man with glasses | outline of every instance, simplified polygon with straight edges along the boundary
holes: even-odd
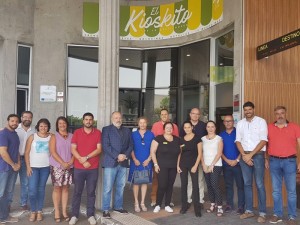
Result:
[[[226,129],[226,130],[220,133],[221,138],[222,136],[224,146],[223,147],[223,152],[222,156],[223,162],[223,170],[224,178],[226,189],[226,199],[227,205],[225,209],[225,213],[229,213],[234,207],[233,198],[234,194],[234,190],[233,185],[235,181],[237,187],[238,197],[238,205],[237,214],[242,215],[244,212],[244,206],[245,202],[244,191],[244,185],[241,168],[239,163],[241,155],[235,143],[236,135],[236,130],[234,127],[234,121],[232,115],[226,115],[224,118],[223,123]]]
[[[201,138],[206,135],[207,135],[206,127],[206,123],[200,120],[201,112],[202,111],[198,108],[192,108],[189,115],[190,117],[190,122],[192,123],[193,127],[193,133],[194,133]],[[198,176],[199,186],[199,192],[201,207],[203,207],[205,186],[206,186],[202,168],[203,167],[199,166]],[[192,200],[192,185],[191,178],[192,177],[188,176],[188,188],[187,186],[188,193],[187,191],[188,197],[188,207],[190,207]],[[180,132],[180,137],[184,137],[186,134],[182,125]]]

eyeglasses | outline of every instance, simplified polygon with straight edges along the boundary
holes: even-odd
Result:
[[[233,120],[224,120],[225,123],[229,123],[233,122]]]
[[[142,145],[146,145],[145,144],[144,138],[141,138],[141,141]]]

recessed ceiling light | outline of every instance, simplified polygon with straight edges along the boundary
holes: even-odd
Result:
[[[129,61],[129,58],[124,59],[127,61]]]
[[[188,54],[185,56],[189,57],[192,55]]]

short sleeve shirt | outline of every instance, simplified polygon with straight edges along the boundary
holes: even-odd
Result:
[[[192,168],[196,162],[198,155],[198,143],[202,142],[201,137],[197,135],[194,135],[194,136],[191,140],[187,141],[182,137],[180,142],[181,148],[180,166],[181,167]]]

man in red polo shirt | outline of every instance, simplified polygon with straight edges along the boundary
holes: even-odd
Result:
[[[296,158],[297,150],[297,144],[300,148],[300,128],[297,124],[290,122],[286,119],[286,108],[283,106],[278,106],[274,109],[276,121],[268,125],[269,147],[268,145],[269,165],[272,181],[272,186],[273,190],[272,194],[274,203],[273,215],[269,223],[274,223],[282,222],[283,213],[282,198],[282,180],[284,179],[287,191],[288,203],[288,219],[287,224],[293,225],[296,224],[296,203],[297,199],[296,192],[296,184],[297,162]],[[298,172],[300,169],[300,162],[298,165]]]
[[[98,178],[98,171],[100,156],[102,150],[101,141],[101,131],[93,127],[94,117],[92,113],[85,113],[83,116],[83,127],[75,131],[72,138],[72,153],[75,159],[74,162],[74,192],[72,202],[72,217],[68,224],[73,225],[78,221],[79,216],[79,212],[82,192],[86,182],[87,198],[87,215],[88,221],[91,225],[95,225],[96,221],[94,216],[95,210],[95,201],[96,197],[95,192],[96,187]]]

